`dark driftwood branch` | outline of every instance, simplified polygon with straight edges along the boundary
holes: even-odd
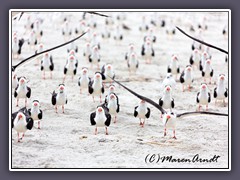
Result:
[[[201,112],[197,112],[193,111],[195,112],[187,112],[179,114],[177,114],[177,117],[180,117],[192,114],[202,114],[209,115],[224,116],[228,116],[228,114],[219,113],[215,112],[211,112],[201,111],[203,112],[199,111]]]
[[[110,17],[110,16],[103,14],[95,12],[92,12],[90,11],[85,13],[93,14],[105,17]]]
[[[218,50],[224,53],[228,54],[228,52],[220,48],[210,44],[202,41],[191,36],[184,32],[183,30],[176,26],[177,29],[185,35],[190,38],[200,43],[210,47]]]
[[[23,64],[33,58],[40,55],[41,54],[48,52],[53,50],[64,46],[70,43],[75,41],[80,38],[87,33],[85,31],[84,33],[77,37],[67,42],[54,47],[41,52],[33,55],[23,60],[16,65],[12,66],[12,71],[13,71],[19,66]]]
[[[124,88],[131,93],[137,97],[142,100],[144,100],[155,107],[159,110],[160,110],[162,114],[166,113],[166,111],[155,102],[152,100],[137,93],[133,91],[119,82],[115,80],[110,77],[108,78],[110,78],[118,84]]]

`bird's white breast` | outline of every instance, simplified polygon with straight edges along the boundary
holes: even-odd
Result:
[[[18,121],[17,117],[16,119],[15,117],[14,124],[14,129],[18,132],[20,132],[25,133],[27,130],[26,126],[27,124],[25,119],[22,119]]]
[[[199,104],[206,105],[208,104],[208,92],[206,91],[200,91],[199,96],[198,94]]]
[[[106,118],[104,113],[99,113],[101,114],[96,113],[95,121],[96,123],[96,127],[104,127],[105,125]]]
[[[80,79],[80,86],[83,88],[87,88],[89,83],[89,77],[88,79],[87,75],[82,75],[82,77]]]
[[[57,99],[56,104],[59,105],[64,105],[66,103],[66,99],[67,99],[66,95],[63,91],[63,93],[58,92],[60,93],[57,94],[56,101]]]
[[[26,98],[27,90],[27,89],[26,85],[19,85],[17,91],[16,91],[18,95],[16,96],[19,98]]]
[[[147,109],[146,105],[144,105],[140,104],[137,109],[139,119],[140,118],[146,118],[145,115],[147,113]]]

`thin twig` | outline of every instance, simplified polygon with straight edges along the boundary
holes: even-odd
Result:
[[[202,41],[189,35],[183,31],[183,30],[176,26],[177,29],[185,35],[190,38],[200,43],[210,47],[218,50],[224,53],[228,54],[228,52],[220,48],[210,44]]]

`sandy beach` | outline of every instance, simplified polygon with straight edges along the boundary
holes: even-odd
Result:
[[[57,115],[51,103],[51,92],[57,89],[63,78],[63,69],[68,56],[67,49],[69,45],[50,52],[56,67],[53,72],[53,79],[49,78],[50,74],[46,71],[46,80],[43,80],[40,65],[36,65],[36,59],[16,69],[17,76],[26,76],[29,81],[28,85],[33,90],[27,108],[31,108],[31,102],[35,99],[39,100],[43,111],[43,119],[41,123],[41,129],[37,129],[37,122],[31,131],[27,131],[23,140],[18,144],[16,131],[12,128],[12,136],[10,142],[12,146],[12,168],[228,168],[229,134],[229,126],[228,117],[212,116],[200,116],[178,119],[176,133],[177,139],[172,139],[172,131],[168,131],[167,137],[163,137],[163,127],[159,110],[149,104],[147,105],[151,110],[151,115],[143,129],[139,124],[139,120],[133,116],[134,107],[138,105],[140,100],[115,83],[116,90],[120,103],[120,111],[116,124],[112,122],[109,128],[109,135],[105,135],[105,128],[99,128],[98,134],[94,135],[95,127],[90,124],[90,115],[100,103],[97,97],[95,104],[85,89],[81,95],[78,80],[82,67],[88,67],[91,79],[97,69],[92,69],[83,54],[86,42],[87,33],[84,37],[75,42],[79,49],[77,56],[79,63],[77,74],[72,81],[69,75],[66,79],[65,84],[69,103],[65,107],[65,113],[61,113],[61,107]],[[111,39],[102,39],[101,35],[105,25],[105,17],[93,15],[97,23],[97,27],[93,31],[97,32],[101,46],[100,52],[101,58],[100,67],[110,62],[114,68],[117,80],[136,92],[149,98],[158,103],[163,91],[161,84],[167,73],[167,66],[173,53],[178,55],[181,72],[188,63],[192,52],[191,47],[193,41],[176,30],[176,34],[171,36],[166,34],[166,30],[172,19],[174,25],[178,26],[190,34],[195,35],[189,31],[191,21],[195,26],[204,15],[207,19],[206,23],[209,28],[201,33],[204,40],[228,51],[228,39],[222,35],[222,30],[228,23],[228,12],[221,12],[160,12],[156,13],[150,12],[125,12],[126,19],[121,22],[130,27],[129,31],[123,29],[123,41],[117,42],[113,39],[115,25],[111,26]],[[52,17],[53,13],[48,12],[40,13],[27,13],[22,16],[21,20],[12,24],[12,32],[17,31],[19,36],[28,39],[28,34],[24,34],[24,26],[28,14],[32,14],[33,19],[38,17],[43,19],[42,27],[43,31],[43,36],[41,41],[44,45],[44,49],[48,49],[64,42],[60,25]],[[162,28],[153,26],[157,41],[153,45],[156,54],[151,64],[146,64],[141,55],[141,47],[143,43],[143,39],[147,32],[140,32],[139,27],[142,22],[142,15],[145,15],[148,23],[153,15],[161,16],[166,22],[166,27]],[[176,86],[173,90],[173,96],[175,100],[174,112],[181,113],[188,111],[196,111],[196,96],[202,82],[201,71],[194,69],[194,80],[191,91],[182,92],[182,86],[178,79]],[[172,156],[176,158],[191,158],[198,153],[201,158],[211,159],[214,155],[220,156],[217,162],[208,163],[190,162],[183,163],[171,162],[146,163],[145,159],[148,154],[159,154],[163,156]],[[225,54],[210,48],[214,73],[213,82],[217,82],[218,74],[226,74],[225,86],[229,88],[228,65],[225,61]],[[140,64],[136,74],[129,76],[127,65],[124,57],[130,43],[134,43]],[[228,99],[226,108],[221,102],[216,104],[212,94],[216,84],[207,84],[213,99],[209,105],[209,111],[214,112],[228,113]],[[82,13],[67,12],[71,27],[75,27],[82,17]],[[28,57],[36,52],[25,43],[22,50],[21,59]],[[16,107],[16,100],[13,96],[12,89],[12,113],[24,106],[24,100],[20,100],[20,107]],[[116,13],[102,12],[113,17],[116,24]],[[12,60],[13,65],[17,64],[20,60]],[[107,94],[109,84],[106,84],[105,95]],[[74,33],[71,38],[77,37]],[[89,13],[85,16],[89,18]]]

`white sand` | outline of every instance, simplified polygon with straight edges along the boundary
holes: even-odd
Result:
[[[139,120],[133,117],[134,107],[139,103],[138,99],[117,85],[116,92],[119,96],[121,108],[118,117],[118,122],[110,125],[108,137],[104,133],[104,129],[99,128],[99,134],[94,136],[94,127],[90,126],[89,117],[99,103],[99,99],[95,98],[98,102],[93,103],[92,98],[85,93],[80,95],[77,82],[82,66],[90,66],[82,56],[85,40],[81,39],[76,41],[80,51],[77,55],[79,62],[78,73],[73,82],[68,76],[65,82],[69,100],[64,115],[60,109],[57,115],[51,103],[51,91],[56,90],[63,77],[63,70],[67,57],[67,46],[51,52],[55,66],[52,79],[48,79],[50,74],[46,73],[47,79],[42,81],[40,66],[34,66],[34,61],[16,70],[19,76],[25,76],[31,81],[27,84],[32,88],[32,95],[27,107],[30,108],[32,100],[38,99],[44,112],[41,131],[37,129],[37,123],[31,131],[27,131],[25,137],[22,142],[18,143],[16,131],[12,129],[12,168],[140,168],[228,168],[228,117],[206,116],[187,117],[178,121],[176,134],[177,140],[172,139],[172,134],[170,130],[167,136],[163,138],[163,128],[160,117],[160,112],[150,104],[151,115],[143,129],[139,125]],[[157,37],[157,42],[154,46],[156,55],[151,65],[146,65],[140,55],[143,38],[146,33],[142,33],[138,30],[141,19],[142,13],[126,13],[128,19],[124,21],[132,30],[124,33],[124,40],[118,44],[112,38],[108,40],[101,40],[101,48],[100,52],[102,56],[101,65],[105,63],[112,63],[115,68],[116,80],[131,80],[123,84],[137,92],[158,102],[161,95],[161,83],[166,74],[167,65],[172,54],[178,54],[182,70],[189,62],[192,41],[177,30],[175,36],[169,38],[166,34],[165,29],[154,29]],[[203,33],[204,40],[222,48],[228,50],[228,44],[222,33],[222,29],[227,23],[227,13],[171,13],[161,13],[168,23],[170,18],[174,18],[174,23],[189,33],[188,22],[201,17],[205,14],[207,18],[208,30]],[[174,112],[179,113],[196,110],[195,98],[202,81],[200,72],[196,71],[195,75],[196,79],[191,92],[182,92],[182,85],[178,82],[173,94],[176,106]],[[159,153],[163,156],[171,155],[175,158],[191,158],[197,153],[203,158],[211,158],[215,154],[221,156],[216,163],[161,163],[145,164],[145,158],[147,154]],[[37,16],[45,18],[43,25],[43,37],[44,49],[60,44],[64,41],[60,28],[54,29],[48,13],[42,13]],[[128,48],[128,43],[134,43],[140,59],[140,67],[136,75],[129,77],[124,55]],[[228,74],[228,68],[225,62],[225,54],[211,48],[213,66],[215,77],[222,73]],[[216,107],[213,99],[209,106],[209,111],[228,113],[228,107],[224,107],[219,103]],[[27,16],[25,14],[19,23],[13,25],[13,31],[17,30],[20,37],[24,34],[23,25]],[[105,21],[104,17],[94,16],[99,24],[95,32],[101,33],[101,28]],[[22,58],[32,55],[34,51],[29,49],[27,44],[24,44]],[[81,14],[71,14],[71,24],[78,22],[81,18]],[[17,110],[16,99],[12,98],[12,112]],[[211,84],[209,88],[212,96],[215,85]],[[96,70],[89,69],[91,78]],[[24,107],[24,101],[20,99],[20,107]],[[153,13],[145,13],[148,19]],[[19,62],[14,59],[13,64]],[[147,77],[151,81],[146,81]],[[113,13],[104,13],[111,15]]]

